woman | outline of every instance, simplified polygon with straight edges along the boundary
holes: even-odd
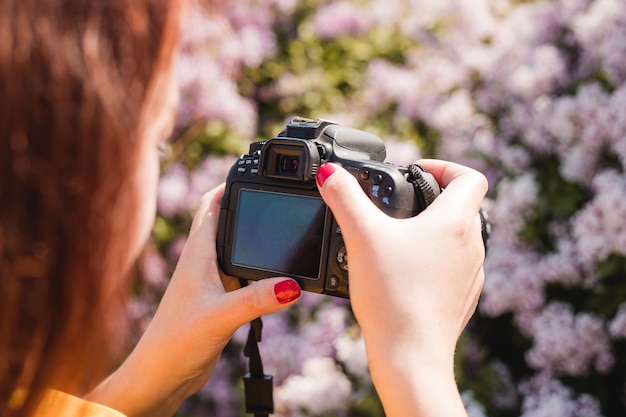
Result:
[[[279,277],[260,281],[241,289],[219,274],[215,252],[215,232],[222,186],[204,196],[172,280],[148,329],[127,359],[102,382],[119,350],[124,302],[134,261],[149,233],[153,219],[158,168],[157,149],[171,131],[177,98],[174,77],[174,50],[182,5],[169,0],[112,0],[105,3],[82,0],[2,0],[0,8],[0,244],[0,416],[88,415],[167,416],[206,382],[233,331],[254,318],[288,307],[301,293],[294,280]],[[320,192],[340,223],[351,259],[351,302],[364,334],[372,377],[388,416],[465,415],[452,370],[456,340],[474,310],[484,277],[482,266],[484,255],[477,212],[487,187],[484,176],[468,168],[440,161],[422,161],[446,190],[426,211],[412,219],[398,220],[387,217],[372,205],[351,175],[334,164],[322,165],[317,176]]]

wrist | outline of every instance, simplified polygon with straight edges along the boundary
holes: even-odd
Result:
[[[182,403],[190,395],[186,382],[173,383],[171,376],[161,374],[162,367],[146,363],[142,355],[136,355],[135,352],[112,374],[89,394],[85,399],[105,405],[123,413],[128,417],[161,417],[172,416]]]
[[[366,342],[366,346],[371,375],[378,394],[383,405],[387,417],[454,416],[467,416],[456,382],[454,372],[454,353],[440,348],[435,350],[426,344],[400,344],[388,343],[383,347],[383,343],[370,344]]]

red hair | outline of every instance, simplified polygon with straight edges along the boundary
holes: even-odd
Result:
[[[22,0],[0,2],[0,359],[0,416],[23,416],[29,413],[44,388],[51,387],[71,392],[79,392],[89,388],[108,371],[111,364],[113,326],[107,325],[119,310],[130,276],[128,230],[133,230],[138,204],[133,195],[132,175],[140,147],[138,131],[144,103],[149,95],[155,75],[173,59],[179,15],[177,2],[172,0],[114,0],[103,2],[88,0]]]

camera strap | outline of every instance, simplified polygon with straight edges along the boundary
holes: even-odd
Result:
[[[422,172],[426,172],[424,168],[417,164],[410,164],[407,168],[407,180],[413,185],[415,192],[415,198],[419,211],[423,210],[433,202],[436,196],[435,192],[426,180],[422,174]]]
[[[262,321],[260,317],[251,322],[246,344],[244,348],[244,354],[249,360],[249,371],[244,377],[244,388],[246,413],[254,414],[254,417],[267,417],[274,412],[273,393],[273,376],[264,374],[262,361],[258,345],[262,338]],[[248,285],[246,281],[240,280],[242,286]]]

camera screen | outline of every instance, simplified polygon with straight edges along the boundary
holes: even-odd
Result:
[[[314,279],[318,278],[319,274],[324,228],[325,205],[322,198],[247,189],[240,189],[231,260],[234,265],[249,267]]]

